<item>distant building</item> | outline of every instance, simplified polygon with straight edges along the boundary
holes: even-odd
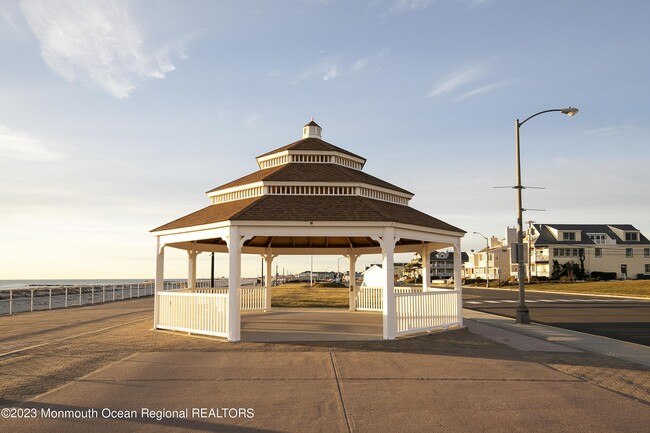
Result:
[[[509,277],[517,278],[517,262],[511,262],[510,252],[512,245],[517,243],[517,232],[515,228],[511,227],[506,227],[505,236],[502,240],[492,236],[488,239],[486,247],[476,252],[472,251],[468,256],[468,260],[464,264],[462,269],[464,278],[471,279],[483,279],[498,280],[502,282],[508,281]]]
[[[304,271],[298,274],[298,280],[301,282],[310,282],[313,277],[313,281],[334,281],[337,277],[336,272],[330,271],[314,271],[313,273],[309,271]]]
[[[593,272],[615,273],[617,278],[650,278],[650,241],[637,229],[633,225],[599,224],[531,224],[524,234],[524,260],[526,276],[552,278],[554,260],[560,266],[572,261],[583,268],[587,277]],[[505,281],[509,278],[514,279],[518,278],[518,264],[512,250],[517,242],[517,230],[513,227],[507,227],[505,239],[491,237],[486,248],[471,253],[463,270],[465,278],[475,278]]]
[[[582,263],[587,274],[594,272],[615,272],[618,278],[630,278],[634,279],[650,277],[650,241],[634,226],[627,224],[533,224],[526,234],[526,240],[530,242],[531,246],[529,253],[530,275],[548,277],[552,276],[554,259],[559,265],[572,261],[578,264]]]
[[[408,264],[404,263],[394,263],[394,268],[393,272],[395,281],[399,280],[402,276],[404,272],[405,266]],[[376,267],[380,269],[382,268],[382,264],[374,263],[376,264],[372,264],[368,265],[362,274],[363,275],[364,275],[366,271],[373,267]]]
[[[454,263],[454,256],[452,251],[433,251],[430,255],[430,266],[431,278],[432,280],[441,279],[448,279],[453,277]],[[469,258],[468,254],[465,252],[461,252],[461,264],[468,262]]]

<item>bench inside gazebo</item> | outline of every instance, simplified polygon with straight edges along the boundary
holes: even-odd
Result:
[[[224,337],[231,341],[241,340],[241,311],[271,311],[272,260],[279,255],[342,255],[349,259],[351,276],[355,275],[357,257],[367,254],[381,254],[384,277],[379,287],[357,287],[354,277],[350,278],[350,310],[382,312],[383,339],[392,339],[404,335],[462,326],[462,301],[460,241],[464,231],[407,205],[414,194],[363,172],[364,158],[322,140],[320,127],[313,120],[303,127],[303,139],[257,157],[259,170],[234,181],[208,191],[209,206],[152,230],[157,239],[156,282],[154,328]],[[417,252],[427,259],[430,251],[452,247],[454,256],[454,286],[452,290],[430,287],[429,260],[423,260],[423,283],[421,288],[395,288],[393,272],[395,253]],[[196,265],[198,253],[227,253],[229,270],[228,288],[197,288]],[[163,290],[164,273],[165,248],[178,248],[188,252],[188,282],[186,290]],[[266,281],[263,287],[241,286],[241,254],[253,254],[265,257]]]

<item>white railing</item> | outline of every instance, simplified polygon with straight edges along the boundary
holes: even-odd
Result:
[[[215,278],[214,283],[214,287],[218,288],[227,287],[228,287],[228,282],[229,284],[228,278]],[[212,286],[212,281],[208,279],[209,280],[196,280],[195,284],[196,288],[211,288]]]
[[[240,287],[240,310],[245,311],[265,309],[266,307],[266,287]],[[223,287],[221,288],[199,288],[182,290],[183,293],[198,294],[219,294],[228,295],[228,287]]]
[[[258,310],[266,308],[266,287],[242,287],[240,290],[240,307],[242,311],[254,310]]]
[[[382,311],[383,307],[383,287],[373,287],[363,286],[359,287],[356,298],[356,309],[360,311]]]
[[[154,295],[155,285],[152,281],[141,283],[93,285],[47,286],[37,286],[21,289],[9,289],[0,291],[0,315],[5,314],[11,315],[15,313],[83,306],[149,296]],[[187,286],[186,281],[165,281],[164,290],[172,290],[181,289]]]
[[[395,287],[394,289],[395,293],[412,293],[421,292],[423,291],[422,287]]]
[[[228,292],[228,288],[226,287],[217,287],[213,288],[207,287],[209,288],[202,288],[186,289],[185,291],[189,293],[211,294],[227,294]]]
[[[356,309],[360,311],[383,311],[383,287],[372,287],[362,286],[358,289],[356,301]],[[422,287],[395,287],[394,289],[395,293],[411,293],[422,292]]]
[[[206,294],[169,291],[171,292],[159,292],[158,304],[159,318],[155,328],[215,336],[227,337],[228,309],[228,303],[227,294]]]
[[[462,324],[459,314],[458,302],[461,302],[458,291],[448,290],[437,290],[418,293],[401,293],[396,295],[397,329],[396,335],[446,328],[450,326],[458,325]]]

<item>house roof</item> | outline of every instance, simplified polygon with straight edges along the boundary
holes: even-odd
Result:
[[[277,153],[289,150],[310,151],[332,151],[337,152],[360,159],[365,163],[366,159],[360,156],[325,141],[319,138],[313,137],[304,138],[256,157],[260,158]]]
[[[438,251],[434,251],[430,252],[430,260],[441,262],[453,262],[454,258],[454,256],[452,252],[447,252],[449,253],[447,257],[445,258],[438,258],[437,254],[441,252]],[[465,262],[469,261],[469,257],[467,253],[465,252],[461,252],[461,262]]]
[[[325,221],[370,222],[391,222],[425,227],[452,232],[465,233],[465,231],[410,207],[402,205],[356,196],[314,196],[292,195],[268,195],[218,204],[214,204],[185,216],[152,230],[154,232],[177,229],[228,221]]]
[[[322,163],[312,163],[308,164],[298,163],[290,163],[256,171],[238,179],[220,186],[207,192],[210,193],[225,189],[261,181],[280,181],[289,182],[293,181],[308,182],[323,182],[330,185],[338,183],[364,183],[411,195],[414,195],[411,192],[368,174],[362,171],[334,164]]]
[[[633,225],[625,224],[534,224],[535,229],[538,231],[539,235],[535,242],[536,245],[559,244],[584,245],[595,245],[596,243],[589,238],[588,234],[605,234],[610,238],[615,240],[617,244],[628,244],[633,245],[646,244],[650,244],[650,241],[637,229]],[[550,227],[560,231],[581,231],[580,240],[563,241],[562,239],[557,239],[549,229]],[[627,241],[623,238],[619,237],[612,229],[613,228],[624,231],[639,232],[639,241]]]

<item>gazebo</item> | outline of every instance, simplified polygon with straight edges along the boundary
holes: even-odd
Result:
[[[383,316],[383,339],[392,339],[404,335],[462,326],[461,241],[465,231],[408,206],[413,193],[363,172],[366,159],[323,140],[321,127],[312,120],[303,128],[302,139],[257,157],[259,170],[206,192],[211,205],[152,230],[157,239],[155,293],[154,328],[174,330],[225,337],[230,341],[241,340],[241,310],[271,310],[272,261],[278,255],[344,255],[350,260],[350,310],[380,311]],[[196,255],[204,252],[226,253],[228,257],[228,288],[197,288]],[[417,252],[424,258],[422,287],[394,288],[394,253]],[[454,256],[454,290],[430,287],[429,251],[452,247]],[[188,256],[187,289],[163,290],[165,248],[186,249]],[[357,258],[365,254],[381,254],[384,277],[379,287],[357,287],[354,279]],[[266,260],[266,281],[263,287],[241,287],[241,254],[258,254]]]

